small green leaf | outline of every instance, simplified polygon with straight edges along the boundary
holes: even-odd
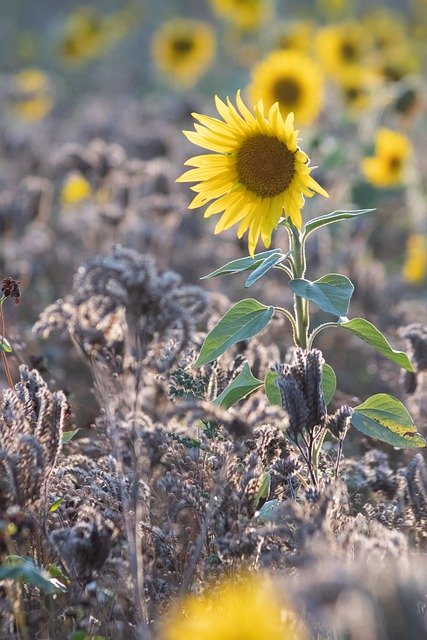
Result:
[[[201,279],[206,279],[214,277],[238,273],[250,270],[251,272],[255,269],[265,260],[271,257],[272,255],[283,256],[281,249],[274,249],[256,254],[253,257],[249,256],[244,258],[233,260],[207,275],[202,277]]]
[[[270,370],[267,374],[264,382],[266,395],[271,405],[275,405],[282,406],[282,399],[280,391],[277,385],[278,373],[277,371]]]
[[[340,317],[347,316],[350,299],[354,290],[354,286],[348,278],[339,274],[328,274],[313,282],[303,279],[295,279],[290,281],[289,285],[291,289],[295,294],[316,304],[324,311]]]
[[[259,265],[247,278],[244,287],[248,288],[261,278],[270,270],[275,266],[283,261],[285,256],[281,253],[274,253],[262,261]]]
[[[269,472],[264,472],[259,479],[259,484],[258,488],[254,497],[253,503],[256,510],[259,503],[262,499],[266,500],[268,497],[270,492],[271,478]]]
[[[220,320],[210,333],[206,337],[194,366],[199,367],[214,360],[220,356],[232,346],[240,341],[249,339],[259,333],[268,324],[274,313],[274,307],[270,306],[268,307],[260,303],[254,299],[244,299],[233,306]]]
[[[324,400],[326,405],[328,405],[335,393],[337,384],[335,373],[332,367],[325,362],[322,367],[322,388]]]
[[[279,499],[272,499],[272,500],[265,502],[258,512],[256,512],[254,518],[257,522],[268,521],[274,519],[279,503]]]
[[[66,444],[70,442],[80,430],[80,428],[77,428],[77,429],[70,431],[63,432],[61,439],[61,444]]]
[[[335,326],[343,327],[366,342],[380,353],[404,369],[410,372],[415,371],[407,355],[403,352],[393,350],[384,336],[376,327],[366,320],[362,318],[355,318],[338,324]]]
[[[358,210],[349,210],[337,211],[314,218],[306,223],[303,234],[305,238],[314,230],[320,227],[338,222],[344,220],[351,219],[376,210],[374,209],[362,209]]]
[[[380,440],[398,448],[411,448],[426,447],[426,442],[422,435],[418,433],[410,415],[402,403],[394,397],[387,394],[376,394],[368,399],[359,406],[355,407],[351,418],[351,422],[354,427],[366,435]]]
[[[1,349],[7,353],[11,353],[12,352],[12,348],[8,340],[0,335],[0,349]]]
[[[246,396],[263,385],[263,381],[259,380],[253,376],[248,363],[246,362],[241,372],[236,377],[222,392],[212,403],[227,409]]]
[[[61,497],[54,501],[49,510],[51,513],[56,511],[59,507],[65,498]]]

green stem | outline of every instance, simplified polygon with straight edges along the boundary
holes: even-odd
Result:
[[[311,349],[315,338],[320,332],[329,327],[335,327],[339,326],[339,323],[335,322],[328,322],[320,325],[314,329],[314,330],[309,337],[308,342],[308,348]]]
[[[291,313],[288,310],[281,307],[275,306],[275,310],[285,315],[290,322],[291,323],[293,332],[294,340],[296,343],[297,329],[297,328],[295,320]]]
[[[293,265],[293,279],[299,279],[304,277],[306,268],[305,243],[302,232],[290,222],[289,238],[290,236],[290,245]],[[296,335],[296,346],[303,348],[307,348],[309,323],[309,308],[308,301],[297,295],[294,295],[294,303],[295,319],[297,328]]]

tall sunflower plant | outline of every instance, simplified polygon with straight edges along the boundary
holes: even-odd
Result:
[[[323,227],[370,213],[373,209],[335,211],[312,219],[304,224],[301,213],[305,198],[318,194],[328,198],[327,192],[312,178],[308,157],[298,146],[299,131],[294,129],[292,112],[284,119],[276,102],[266,111],[261,99],[251,111],[237,92],[235,106],[227,97],[227,103],[215,97],[216,107],[221,119],[195,113],[195,131],[184,131],[189,141],[211,152],[191,158],[184,163],[191,167],[177,181],[197,183],[190,188],[197,194],[189,206],[191,210],[206,205],[205,218],[221,214],[214,231],[215,235],[237,225],[237,237],[248,234],[249,256],[231,261],[204,277],[211,278],[247,272],[245,287],[250,287],[274,269],[278,269],[286,277],[293,296],[293,309],[287,309],[280,306],[266,305],[253,298],[244,298],[230,308],[206,337],[194,366],[200,367],[215,360],[240,341],[248,340],[263,331],[275,315],[282,315],[291,323],[294,345],[306,356],[313,346],[318,335],[325,330],[343,330],[355,335],[398,366],[409,372],[414,371],[411,361],[404,352],[394,350],[382,333],[365,318],[348,318],[349,307],[354,288],[352,282],[344,275],[331,272],[314,281],[307,278],[306,244],[311,235]],[[410,415],[402,403],[391,395],[380,393],[372,396],[356,407],[346,409],[347,428],[340,430],[340,452],[345,433],[351,425],[364,434],[398,448],[426,447],[425,439],[417,431]],[[271,404],[283,405],[283,395],[278,384],[279,371],[271,369],[263,380],[255,378],[247,362],[242,370],[213,402],[227,409],[262,386]],[[314,485],[319,481],[318,459],[328,428],[327,423],[321,428],[301,429],[300,433],[289,437],[305,456]],[[336,391],[336,378],[332,367],[324,363],[321,370],[320,393],[326,407]],[[285,252],[280,248],[270,249],[272,234],[279,224],[286,229],[290,244]],[[310,305],[315,305],[332,317],[329,321],[314,327],[310,320]],[[260,237],[266,250],[254,253]]]

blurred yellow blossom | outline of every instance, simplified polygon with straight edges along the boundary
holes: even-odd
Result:
[[[315,41],[315,46],[318,57],[326,72],[339,81],[344,77],[350,74],[359,73],[365,63],[365,59],[368,49],[368,38],[366,33],[358,22],[347,22],[341,24],[331,25],[320,29]]]
[[[210,0],[214,12],[220,17],[227,19],[236,26],[243,30],[251,30],[256,28],[265,20],[271,16],[272,8],[271,0]]]
[[[54,102],[52,89],[50,81],[47,75],[39,69],[33,68],[28,68],[15,75],[13,79],[13,88],[14,98],[12,108],[14,113],[24,120],[30,121],[34,121],[42,119],[48,115],[53,107]]]
[[[172,609],[164,622],[161,634],[161,640],[237,640],[305,640],[307,636],[304,628],[291,609],[282,604],[277,595],[277,589],[267,577],[246,575],[243,579],[227,580],[210,590],[199,596],[191,596]]]
[[[314,121],[318,115],[323,101],[323,77],[319,66],[306,55],[295,51],[278,51],[271,54],[253,68],[251,84],[248,88],[249,100],[253,105],[262,98],[265,108],[270,108],[273,103],[277,102],[284,117],[290,112],[294,113],[297,125],[302,124],[308,124]]]
[[[420,234],[411,234],[408,239],[406,249],[407,250],[406,259],[403,268],[403,275],[407,282],[414,284],[422,283],[427,278],[427,236]]]
[[[92,188],[89,182],[78,172],[72,172],[66,179],[61,192],[61,200],[63,205],[74,205],[92,196]]]
[[[275,40],[278,49],[289,49],[299,51],[304,53],[308,53],[312,47],[315,30],[314,22],[310,20],[301,20],[278,26],[278,34]]]
[[[152,43],[152,54],[155,65],[159,71],[166,75],[172,83],[188,87],[194,85],[212,62],[215,53],[216,43],[215,34],[209,23],[196,20],[174,19],[165,23],[155,32]]]
[[[362,170],[367,180],[375,186],[382,188],[397,186],[401,185],[404,181],[404,176],[407,162],[412,150],[411,144],[408,138],[402,134],[389,129],[384,128],[378,130],[375,139],[375,154],[371,157],[365,157],[362,161]]]

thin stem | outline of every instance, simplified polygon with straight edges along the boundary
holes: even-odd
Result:
[[[287,273],[291,280],[293,277],[292,271],[289,268],[282,264],[279,264],[274,267],[278,269],[279,269]]]
[[[328,322],[322,324],[315,328],[311,334],[308,339],[308,346],[307,348],[311,349],[315,338],[320,332],[329,327],[336,327],[340,324],[336,322]]]
[[[290,322],[291,323],[294,335],[294,340],[297,333],[297,326],[294,318],[290,312],[286,309],[282,307],[274,306],[275,310],[285,315]]]
[[[289,237],[292,256],[293,270],[293,278],[299,279],[304,277],[306,268],[305,243],[301,231],[294,225],[290,223]],[[302,348],[307,348],[309,320],[309,310],[308,301],[299,296],[294,294],[294,305],[295,317],[297,328],[296,341],[296,345]]]

